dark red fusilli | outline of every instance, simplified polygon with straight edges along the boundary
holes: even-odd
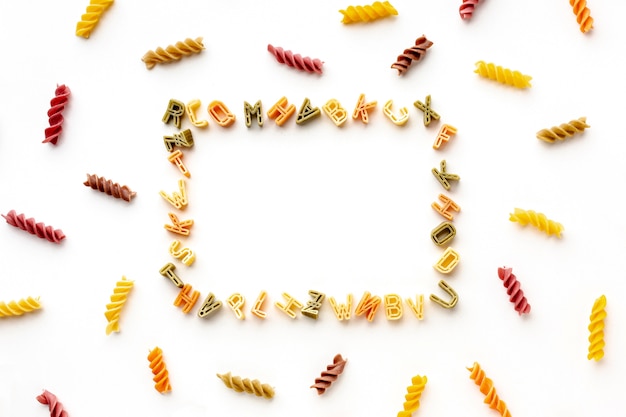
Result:
[[[309,57],[303,57],[299,54],[293,54],[292,51],[288,50],[287,51],[280,47],[275,47],[268,43],[268,51],[275,56],[276,59],[279,63],[284,64],[302,71],[307,71],[305,72],[322,74],[322,68],[323,62],[318,59],[313,59]]]
[[[476,6],[479,2],[481,0],[463,0],[463,2],[459,8],[459,13],[462,19],[469,19],[471,18],[473,13]]]
[[[50,127],[45,129],[45,138],[42,143],[51,143],[56,145],[59,137],[62,131],[62,125],[64,121],[62,113],[69,98],[70,94],[70,89],[64,85],[59,85],[55,91],[55,96],[50,103],[51,107],[48,111],[49,123]]]
[[[42,394],[35,398],[42,404],[50,406],[49,407],[51,417],[68,417],[68,413],[64,409],[62,403],[60,403],[55,395],[46,390],[44,390]]]
[[[498,276],[503,281],[503,285],[507,288],[507,293],[510,297],[510,301],[515,305],[515,309],[520,315],[529,313],[532,308],[525,297],[520,284],[516,277],[512,272],[512,268],[505,268],[498,268]]]
[[[54,243],[58,243],[66,237],[60,229],[55,229],[51,226],[47,226],[43,223],[38,223],[32,218],[26,219],[24,214],[16,214],[15,210],[11,210],[10,212],[2,216],[7,222],[9,224],[42,238]]]

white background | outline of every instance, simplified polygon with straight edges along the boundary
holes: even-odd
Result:
[[[343,25],[339,11],[351,4],[333,1],[117,1],[104,15],[88,40],[75,35],[75,27],[88,3],[72,0],[61,2],[1,2],[0,28],[3,56],[0,109],[0,212],[13,210],[63,230],[67,238],[58,246],[5,224],[0,227],[0,301],[39,295],[43,309],[30,315],[0,319],[0,416],[44,416],[49,411],[34,399],[44,388],[56,394],[71,416],[153,416],[259,415],[392,416],[401,410],[412,375],[429,377],[417,416],[494,416],[466,369],[478,360],[513,415],[585,416],[606,414],[622,404],[626,358],[623,258],[626,221],[623,215],[624,141],[622,129],[626,66],[622,55],[626,4],[605,0],[591,1],[594,30],[581,34],[568,1],[482,1],[470,22],[458,17],[459,1],[392,1],[400,15],[368,24]],[[448,311],[427,300],[423,322],[407,310],[400,322],[387,321],[382,307],[371,324],[363,316],[339,323],[326,300],[316,322],[300,315],[294,321],[273,306],[285,291],[305,303],[312,288],[340,300],[353,293],[356,304],[365,290],[377,295],[445,295],[436,285],[442,277],[460,294],[457,307]],[[234,126],[224,129],[211,120],[206,131],[190,126],[196,145],[183,158],[192,175],[187,182],[189,205],[184,212],[174,210],[158,193],[175,191],[181,175],[168,160],[162,137],[178,130],[160,121],[170,99],[203,101],[198,118],[208,118],[206,105],[221,99],[238,117]],[[265,112],[283,95],[298,108],[307,96],[316,107],[335,97],[351,113],[360,93],[379,102],[367,125],[351,119],[339,129],[325,115],[302,127],[293,118],[280,128],[266,117],[264,127],[245,127],[242,102],[262,100]],[[444,219],[429,207],[444,190],[430,172],[443,158],[460,179],[447,194],[462,207],[454,222],[458,233],[452,244],[462,261],[450,277],[431,268],[444,251],[431,242],[430,231]],[[166,262],[175,262],[179,276],[205,296],[211,291],[222,301],[237,291],[246,297],[246,319],[240,322],[227,307],[206,320],[173,306],[178,290],[157,272]],[[140,58],[149,50],[201,35],[206,48],[201,54],[147,71]],[[190,237],[181,240],[198,254],[196,262],[188,268],[168,254],[169,243],[179,237],[164,230],[169,210],[196,221]],[[587,360],[589,314],[595,298],[607,295],[606,356],[598,363]],[[49,105],[57,84],[67,84],[72,92],[58,146],[43,143]],[[472,71],[479,59],[532,75],[532,88],[521,91],[480,77]],[[121,332],[106,336],[105,305],[122,275],[136,283],[120,317]],[[540,212],[565,225],[562,240],[507,220],[515,206]],[[228,372],[274,385],[277,394],[271,401],[228,390],[214,374]],[[324,75],[307,74],[279,64],[266,50],[268,43],[324,61]],[[527,317],[516,314],[497,275],[498,266],[512,266],[533,309]],[[536,131],[585,116],[591,128],[566,141],[550,145],[536,139]],[[138,191],[130,204],[83,186],[87,173],[99,174]],[[146,354],[156,346],[162,347],[173,391],[163,396],[154,389]],[[401,77],[389,65],[423,33],[435,45]],[[309,387],[338,352],[349,360],[344,373],[322,397]],[[413,102],[429,95],[442,120],[426,128]],[[381,112],[388,99],[411,113],[406,126],[394,126]],[[431,146],[441,124],[455,125],[459,133],[439,152]],[[264,322],[249,314],[249,310],[261,289],[268,292]]]

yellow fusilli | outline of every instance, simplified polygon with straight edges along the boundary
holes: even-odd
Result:
[[[346,24],[358,22],[368,22],[382,18],[398,14],[397,10],[387,1],[381,2],[376,0],[372,5],[358,6],[350,6],[343,10],[339,10],[343,17],[342,23]]]
[[[110,303],[106,305],[106,309],[105,316],[108,322],[106,329],[107,336],[113,332],[119,332],[119,320],[122,307],[123,307],[134,284],[134,281],[127,280],[124,275],[121,280],[116,282],[116,286],[110,298]]]
[[[509,69],[498,66],[492,63],[486,63],[483,61],[478,61],[476,64],[476,68],[474,72],[482,76],[499,82],[505,84],[519,88],[524,88],[531,87],[530,81],[533,77],[523,74],[518,71],[513,71]]]
[[[588,327],[590,333],[589,337],[588,359],[598,361],[604,357],[604,348],[605,344],[604,339],[604,320],[606,317],[606,313],[605,309],[606,305],[606,297],[603,295],[595,300],[590,317],[590,323]]]
[[[76,30],[76,35],[81,37],[88,38],[99,21],[102,14],[113,4],[114,0],[90,0],[90,4],[87,6],[85,14],[81,15],[81,20],[77,23]]]
[[[182,57],[202,52],[205,48],[202,42],[203,38],[199,37],[195,39],[187,38],[183,41],[176,42],[176,44],[167,46],[165,49],[158,47],[155,51],[149,50],[142,58],[142,60],[148,69],[152,69],[156,64],[166,63],[180,60]]]
[[[510,217],[509,220],[513,222],[517,222],[524,226],[531,224],[540,230],[544,231],[546,234],[550,235],[554,234],[561,239],[561,233],[564,229],[563,225],[555,221],[548,219],[544,214],[536,212],[532,210],[524,210],[519,208],[515,208],[514,213],[510,213]]]
[[[591,127],[586,122],[586,117],[581,117],[572,121],[547,129],[543,129],[536,133],[537,138],[549,143],[553,143],[557,140],[563,140],[577,133],[582,133],[585,129]]]
[[[35,298],[29,296],[16,301],[14,300],[7,302],[0,302],[0,317],[18,316],[23,314],[28,313],[41,308],[41,305],[39,301],[39,297]]]
[[[423,391],[427,382],[427,378],[428,377],[424,376],[417,375],[412,378],[411,385],[407,387],[407,393],[405,396],[405,401],[403,405],[403,410],[398,413],[397,417],[411,417],[414,412],[419,408],[420,404],[420,399]]]

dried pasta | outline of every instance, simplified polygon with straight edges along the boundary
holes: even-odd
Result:
[[[119,320],[121,313],[121,311],[127,300],[128,296],[134,285],[134,281],[129,280],[128,281],[124,275],[121,280],[117,281],[113,293],[110,297],[110,302],[106,306],[105,316],[108,322],[106,329],[107,336],[113,332],[120,332],[119,324]]]
[[[501,400],[497,394],[495,389],[493,386],[493,381],[486,377],[485,373],[477,362],[474,362],[472,368],[466,368],[471,372],[470,377],[479,387],[481,393],[485,395],[485,399],[484,402],[489,405],[490,408],[498,411],[502,417],[511,417],[511,414],[505,402]]]
[[[232,376],[230,372],[223,374],[217,374],[218,378],[220,378],[227,387],[237,392],[244,392],[268,399],[273,398],[275,391],[269,384],[261,383],[258,379],[251,380],[246,378],[244,379],[238,376]]]
[[[299,70],[313,73],[322,74],[323,68],[322,70],[323,62],[319,59],[313,59],[309,57],[303,57],[299,54],[293,54],[293,52],[289,50],[285,50],[281,47],[275,47],[269,43],[267,48],[270,53],[275,56],[276,60],[280,63]]]
[[[41,305],[39,301],[39,297],[34,298],[29,296],[29,297],[20,299],[16,301],[14,300],[7,302],[0,301],[0,318],[3,317],[19,316],[24,314],[32,312],[41,308]]]
[[[398,70],[398,75],[404,74],[413,61],[417,62],[424,58],[427,51],[433,44],[433,42],[429,40],[423,35],[416,39],[415,44],[411,47],[404,50],[403,53],[398,56],[396,62],[391,65],[391,68]]]
[[[202,36],[195,39],[187,38],[183,41],[176,42],[174,45],[168,45],[165,49],[158,47],[155,51],[149,50],[142,58],[142,60],[145,64],[147,69],[152,69],[157,64],[163,64],[181,60],[184,56],[188,56],[194,54],[198,54],[204,50],[203,40]]]
[[[347,24],[359,22],[369,22],[383,18],[398,15],[397,10],[391,5],[389,1],[379,2],[381,1],[376,1],[372,4],[363,6],[349,6],[344,10],[338,10],[343,16],[342,23]]]
[[[463,0],[461,5],[459,8],[459,12],[462,19],[469,19],[472,17],[474,10],[476,6],[479,2],[481,0]]]
[[[103,13],[113,4],[114,0],[90,0],[90,4],[86,7],[86,13],[81,16],[81,20],[77,23],[76,30],[76,35],[86,38],[90,37],[91,33],[99,21]]]
[[[41,394],[36,397],[36,400],[42,404],[48,405],[51,417],[68,417],[68,414],[61,402],[59,402],[56,396],[50,392],[45,389]]]
[[[528,75],[525,75],[518,71],[513,71],[509,69],[498,66],[492,63],[486,63],[483,61],[479,61],[475,63],[477,68],[473,71],[481,76],[501,83],[519,88],[524,88],[531,87],[530,81],[532,77]]]
[[[30,218],[26,219],[24,214],[16,214],[15,210],[13,210],[2,216],[10,225],[35,235],[40,238],[45,239],[53,243],[58,243],[66,237],[61,229],[55,229],[51,226],[47,226],[41,222],[36,222],[34,218]]]
[[[510,214],[510,221],[519,223],[523,226],[530,224],[549,235],[555,235],[559,238],[561,238],[561,233],[564,229],[563,225],[553,220],[548,219],[543,213],[538,213],[532,210],[524,210],[519,208],[515,208],[513,213]]]
[[[129,203],[136,194],[136,192],[131,190],[128,186],[119,184],[105,178],[92,174],[87,174],[87,178],[83,184],[95,190],[97,190],[113,197],[121,199]]]
[[[44,130],[45,139],[41,143],[49,143],[56,145],[59,138],[62,132],[62,125],[64,121],[63,112],[71,94],[70,88],[65,85],[58,85],[55,91],[55,95],[50,102],[50,108],[47,113],[49,120],[49,127]]]
[[[531,307],[526,298],[519,282],[516,277],[512,272],[512,268],[505,268],[498,268],[498,276],[503,282],[504,287],[507,288],[507,293],[510,297],[509,300],[514,304],[514,308],[520,315],[530,313]]]
[[[553,143],[557,140],[563,140],[573,136],[578,133],[582,133],[585,129],[591,127],[586,122],[586,117],[581,117],[566,123],[546,129],[543,129],[536,133],[537,138],[549,143]]]
[[[419,408],[420,404],[420,399],[423,391],[427,382],[427,377],[425,376],[415,375],[411,381],[411,385],[407,387],[407,393],[405,396],[405,401],[403,405],[403,410],[398,413],[396,417],[411,417],[414,412]]]
[[[605,344],[604,337],[604,321],[606,317],[606,313],[605,309],[606,305],[606,297],[603,295],[594,301],[590,318],[590,322],[588,329],[590,333],[589,337],[588,359],[598,361],[604,357],[604,348]]]
[[[594,20],[590,15],[590,11],[587,5],[586,0],[570,0],[569,2],[573,9],[573,11],[576,16],[577,23],[580,25],[580,31],[585,33],[592,29]]]
[[[327,389],[336,381],[339,375],[343,373],[347,360],[343,358],[341,354],[336,354],[333,359],[333,363],[327,366],[326,370],[321,373],[321,376],[315,379],[315,383],[309,388],[316,388],[318,395],[324,394]]]
[[[153,380],[155,383],[155,389],[162,394],[169,392],[172,389],[170,383],[169,378],[169,374],[163,359],[163,353],[161,348],[157,346],[152,350],[150,352],[147,358],[150,363],[150,367],[154,376]]]

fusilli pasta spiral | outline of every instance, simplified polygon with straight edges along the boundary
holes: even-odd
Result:
[[[321,376],[315,379],[315,383],[309,388],[316,388],[318,395],[325,393],[326,389],[328,389],[334,381],[336,381],[339,375],[343,373],[347,360],[343,358],[341,354],[337,354],[333,359],[333,363],[327,366],[326,370],[321,373]]]
[[[479,2],[481,0],[464,0],[459,8],[459,12],[462,19],[470,19],[472,16],[476,6]]]
[[[407,387],[407,393],[405,396],[405,401],[403,405],[403,410],[398,413],[396,417],[411,417],[414,412],[419,408],[420,404],[420,399],[423,391],[427,382],[427,378],[428,377],[424,376],[417,375],[412,378],[411,385]]]
[[[269,43],[267,48],[270,53],[275,56],[276,60],[280,63],[299,70],[312,73],[322,74],[322,70],[323,62],[319,59],[313,59],[309,57],[303,57],[299,54],[293,54],[293,52],[289,50],[285,50],[281,47],[275,47]]]
[[[503,282],[504,287],[507,288],[507,293],[510,297],[510,302],[514,303],[515,309],[520,315],[529,313],[532,307],[528,303],[520,284],[516,277],[512,272],[512,268],[505,268],[498,268],[498,276]]]
[[[62,113],[69,98],[71,91],[66,85],[59,85],[55,90],[55,95],[50,102],[50,108],[47,113],[49,120],[49,127],[44,130],[45,139],[41,143],[51,143],[56,145],[59,138],[62,132],[62,125],[64,121],[64,118]]]
[[[92,174],[87,174],[87,180],[85,180],[83,184],[113,197],[121,199],[128,202],[136,195],[136,192],[131,190],[128,186],[124,185],[124,186],[102,177]]]
[[[481,76],[501,83],[519,88],[524,88],[531,87],[530,81],[533,77],[523,74],[518,71],[513,71],[509,69],[498,66],[492,63],[486,63],[483,61],[479,61],[475,64],[477,68],[473,71]]]
[[[58,243],[65,238],[65,236],[61,229],[55,229],[51,226],[47,226],[41,222],[36,222],[34,218],[30,218],[26,219],[23,213],[18,215],[14,210],[12,210],[6,214],[1,216],[11,225],[36,236],[54,243]]]
[[[573,11],[576,16],[577,23],[579,23],[581,32],[585,33],[592,29],[594,20],[590,15],[590,11],[586,4],[587,4],[586,0],[570,0],[569,3],[573,7]]]
[[[163,394],[168,392],[172,390],[169,379],[169,374],[164,361],[161,348],[157,346],[152,350],[150,352],[147,358],[150,362],[150,367],[154,375],[153,380],[155,383],[155,389],[159,392]]]
[[[170,63],[168,62],[178,61],[184,57],[193,54],[197,54],[204,50],[203,40],[202,36],[195,39],[187,38],[183,41],[176,42],[176,45],[168,45],[165,49],[158,47],[155,51],[149,50],[142,58],[142,60],[148,69],[152,69],[156,64]]]
[[[549,219],[542,213],[538,213],[532,210],[524,210],[519,208],[515,208],[514,213],[510,213],[510,221],[519,223],[523,226],[530,224],[549,235],[555,235],[559,238],[561,238],[561,233],[564,229],[563,225],[555,221]]]
[[[106,329],[106,334],[108,335],[113,332],[119,332],[119,320],[122,308],[126,302],[128,295],[132,289],[134,284],[134,281],[127,280],[124,275],[121,280],[116,283],[113,293],[110,298],[110,303],[106,305],[106,309],[105,316],[108,322]]]
[[[588,327],[590,333],[589,337],[588,359],[598,361],[604,357],[604,348],[605,344],[604,337],[604,320],[606,317],[606,313],[605,309],[606,305],[606,297],[603,295],[595,300],[590,317],[590,323]]]
[[[479,386],[480,392],[485,395],[484,403],[488,404],[490,408],[497,410],[502,417],[511,417],[511,414],[505,402],[501,400],[497,394],[495,389],[493,386],[493,381],[486,377],[485,373],[477,362],[474,363],[472,368],[467,368],[471,373],[470,378],[474,380],[475,384]]]
[[[86,13],[81,16],[81,20],[77,23],[76,30],[76,35],[81,37],[88,38],[103,14],[115,0],[90,0],[90,4],[87,6]]]
[[[275,393],[274,389],[269,384],[262,384],[258,379],[251,380],[246,378],[244,379],[238,376],[231,376],[230,372],[223,374],[217,374],[217,375],[227,387],[237,392],[244,392],[269,399],[273,397]]]
[[[424,56],[426,52],[433,44],[433,42],[429,40],[423,35],[416,39],[414,46],[404,50],[403,53],[398,56],[396,62],[391,65],[391,68],[398,70],[398,75],[401,75],[406,72],[413,61],[419,62]]]
[[[39,301],[39,297],[35,298],[28,296],[30,297],[20,299],[16,301],[14,300],[7,302],[0,302],[0,317],[19,316],[25,313],[32,312],[41,308],[41,305]]]
[[[543,129],[536,133],[537,138],[549,143],[553,143],[557,140],[563,140],[577,133],[582,133],[585,129],[591,127],[586,122],[586,117],[581,117],[572,121],[547,129]]]
[[[48,405],[51,417],[68,417],[68,413],[65,410],[63,404],[59,402],[56,396],[45,389],[42,394],[38,395],[36,398],[41,404]]]
[[[344,9],[338,11],[343,15],[342,23],[347,24],[358,22],[368,22],[398,14],[397,10],[387,1],[381,2],[376,0],[373,4],[362,6],[350,6],[343,10]]]

